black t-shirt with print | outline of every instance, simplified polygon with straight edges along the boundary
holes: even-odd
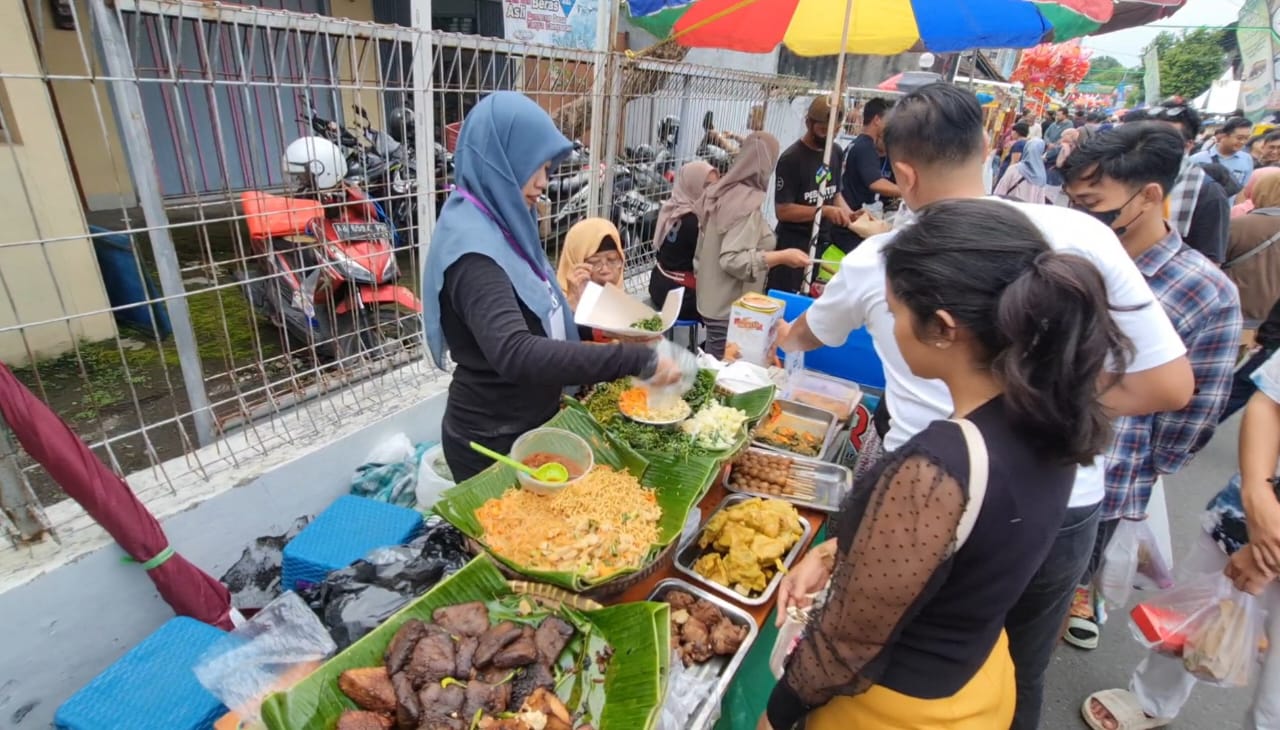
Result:
[[[841,187],[841,191],[847,203],[855,211],[875,202],[878,195],[869,187],[875,182],[881,180],[894,180],[887,158],[881,156],[873,139],[866,135],[861,135],[854,140],[844,158],[845,166]]]
[[[838,145],[833,145],[829,166],[822,165],[822,151],[809,148],[801,139],[792,145],[780,156],[776,169],[775,205],[797,204],[813,207],[834,204],[839,191],[842,172],[842,151]],[[812,220],[801,223],[779,222],[776,229],[779,249],[807,249],[812,231]],[[831,224],[824,220],[820,229],[820,243],[831,243]]]

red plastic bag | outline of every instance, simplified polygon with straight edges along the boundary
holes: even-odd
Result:
[[[1182,659],[1185,669],[1200,681],[1226,687],[1241,687],[1249,685],[1256,670],[1261,651],[1265,650],[1265,612],[1258,598],[1237,590],[1223,573],[1210,573],[1194,577],[1137,605],[1130,613],[1130,626],[1136,639],[1153,650]]]

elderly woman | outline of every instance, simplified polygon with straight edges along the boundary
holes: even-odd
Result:
[[[424,267],[423,305],[426,340],[436,365],[445,368],[450,354],[455,368],[450,384],[442,431],[445,456],[455,478],[461,482],[488,467],[491,461],[468,448],[473,441],[505,454],[519,435],[545,422],[557,413],[563,388],[637,376],[668,384],[679,379],[679,367],[641,344],[590,345],[579,342],[571,309],[543,250],[532,208],[547,187],[547,168],[567,155],[573,147],[543,110],[529,98],[515,92],[496,92],[481,100],[467,116],[455,156],[456,188],[442,209]]]
[[[768,186],[779,156],[779,143],[771,134],[756,131],[745,139],[736,161],[724,177],[704,193],[701,218],[703,229],[697,247],[695,261],[698,280],[697,308],[707,327],[706,351],[714,357],[723,358],[727,342],[728,322],[732,304],[745,293],[762,291],[769,269],[776,266],[805,267],[809,262],[808,252],[800,249],[776,250],[776,239],[762,212]]]
[[[694,320],[698,318],[694,269],[694,259],[700,232],[700,225],[697,214],[698,205],[706,189],[720,179],[719,174],[709,163],[699,160],[684,165],[677,173],[671,197],[662,204],[658,216],[653,244],[657,253],[649,284],[649,293],[654,306],[661,309],[669,291],[679,287],[684,287],[684,296],[679,318],[683,320]]]
[[[1280,175],[1268,175],[1258,178],[1256,173],[1249,183],[1252,187],[1249,200],[1254,207],[1247,214],[1231,219],[1226,260],[1222,268],[1239,290],[1241,309],[1246,328],[1256,328],[1267,316],[1272,307],[1280,297]]]
[[[588,282],[603,286],[607,284],[622,286],[625,266],[625,257],[618,228],[610,221],[603,218],[587,218],[573,225],[566,235],[564,247],[559,260],[557,272],[557,281],[567,297],[571,309],[576,311],[579,299]]]
[[[1041,139],[1031,139],[1026,141],[1020,161],[1016,164],[1011,165],[995,186],[994,195],[1031,203],[1051,203],[1047,189],[1048,179],[1045,163],[1045,142]]]

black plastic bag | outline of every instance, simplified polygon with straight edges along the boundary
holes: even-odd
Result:
[[[297,519],[285,535],[259,537],[243,551],[242,555],[220,579],[231,593],[233,606],[247,615],[265,606],[281,595],[282,552],[285,545],[306,527],[310,519],[304,516]]]
[[[463,534],[439,518],[430,518],[422,534],[406,545],[375,550],[346,568],[330,573],[322,583],[303,591],[303,597],[320,618],[341,650],[371,631],[412,599],[424,593],[442,579],[463,567],[470,559]]]

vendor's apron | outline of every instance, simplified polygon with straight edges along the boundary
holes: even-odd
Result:
[[[928,700],[911,697],[878,685],[859,695],[838,697],[808,715],[803,725],[804,730],[969,730],[990,730],[1009,727],[1013,719],[1016,701],[1015,670],[1009,655],[1007,635],[1002,631],[995,646],[986,661],[970,681],[954,695],[946,698]]]

